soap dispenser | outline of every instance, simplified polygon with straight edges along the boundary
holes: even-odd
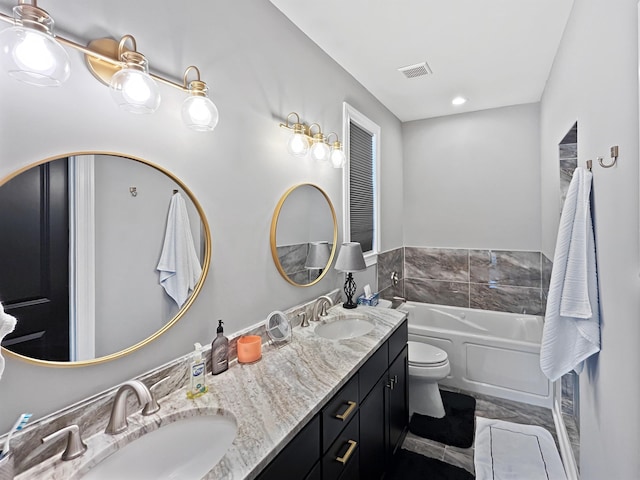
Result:
[[[228,339],[223,334],[223,321],[219,319],[219,324],[217,328],[217,337],[213,340],[211,348],[211,354],[212,374],[216,375],[228,370]]]
[[[208,391],[205,380],[206,368],[206,364],[202,356],[202,347],[200,343],[194,343],[195,348],[192,361],[190,365],[190,382],[189,389],[187,392],[187,398],[193,399],[202,395]]]

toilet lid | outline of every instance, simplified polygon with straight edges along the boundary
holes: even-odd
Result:
[[[447,353],[443,350],[432,345],[418,342],[408,341],[408,350],[409,364],[416,365],[437,365],[446,362],[448,359]]]

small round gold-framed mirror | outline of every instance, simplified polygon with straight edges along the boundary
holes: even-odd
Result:
[[[211,263],[211,234],[204,210],[192,192],[180,179],[164,168],[139,157],[113,152],[85,151],[54,156],[33,163],[0,180],[0,219],[5,233],[0,240],[0,299],[7,313],[17,318],[16,330],[2,340],[2,354],[42,366],[69,367],[93,365],[125,356],[150,343],[176,324],[189,309],[201,290]],[[193,245],[185,250],[175,248],[176,256],[187,260],[189,273],[165,260],[177,243]],[[191,240],[185,242],[171,241],[179,237]]]
[[[270,240],[272,256],[276,267],[285,280],[294,286],[308,287],[317,283],[325,276],[337,250],[337,222],[335,210],[327,193],[318,186],[311,183],[301,183],[288,189],[279,200],[272,217]]]

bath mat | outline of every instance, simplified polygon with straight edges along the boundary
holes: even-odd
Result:
[[[489,419],[478,417],[476,421],[476,435],[474,459],[475,469],[478,480],[492,480],[496,479],[507,480],[534,479],[557,480],[567,480],[566,475],[552,435],[542,427]]]
[[[473,445],[474,431],[474,417],[476,401],[473,397],[459,393],[440,390],[446,415],[441,419],[415,413],[411,417],[409,429],[413,434],[448,445],[463,448],[469,448]]]
[[[394,465],[390,472],[385,475],[385,480],[421,480],[425,479],[434,480],[473,480],[475,476],[463,469],[407,450],[402,449],[397,452],[394,461]]]

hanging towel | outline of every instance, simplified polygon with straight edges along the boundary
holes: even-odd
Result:
[[[0,343],[3,338],[14,330],[16,323],[16,318],[4,312],[4,308],[0,302]],[[0,353],[0,379],[4,370],[5,363],[4,359]]]
[[[176,303],[178,307],[182,306],[197,283],[202,273],[202,269],[196,253],[192,236],[185,202],[180,193],[173,194],[170,205],[163,248],[157,268],[159,272],[159,280],[166,292]]]
[[[592,173],[583,168],[575,168],[562,211],[552,271],[543,330],[540,360],[541,370],[553,382],[573,369],[580,374],[585,359],[600,351],[600,325],[595,244],[590,205]]]

